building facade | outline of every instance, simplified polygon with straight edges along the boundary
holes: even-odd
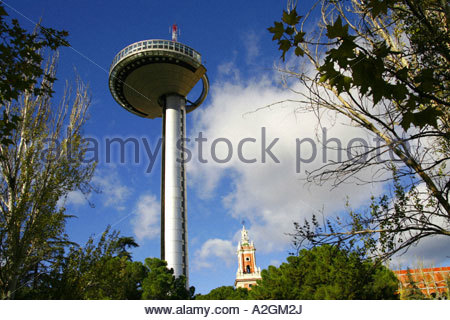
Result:
[[[393,271],[396,275],[400,283],[399,286],[399,292],[401,293],[415,285],[427,298],[437,298],[448,299],[449,289],[448,284],[450,280],[450,267],[438,267],[436,268],[424,268],[401,270]]]
[[[254,246],[254,243],[249,241],[248,233],[244,225],[241,232],[241,239],[239,243],[237,248],[238,264],[238,268],[236,276],[235,285],[236,288],[244,288],[251,289],[251,287],[257,284],[257,280],[261,279],[261,269],[256,266],[255,253],[256,250]]]

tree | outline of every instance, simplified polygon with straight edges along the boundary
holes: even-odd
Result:
[[[142,280],[146,277],[146,270],[142,262],[132,262],[131,253],[125,249],[138,246],[131,237],[120,237],[118,231],[111,232],[108,226],[95,245],[95,237],[91,236],[84,247],[73,245],[69,247],[66,253],[63,252],[49,268],[49,272],[40,275],[38,279],[18,290],[17,297],[22,299],[141,299]],[[124,243],[130,244],[124,247]]]
[[[296,224],[295,243],[300,248],[304,245],[359,243],[372,255],[386,260],[400,250],[407,249],[423,238],[438,235],[450,236],[450,173],[448,167],[450,156],[450,80],[450,51],[449,6],[444,0],[366,0],[336,1],[317,0],[304,15],[299,15],[293,2],[289,1],[288,10],[283,12],[282,20],[276,22],[269,30],[279,45],[283,60],[291,49],[307,66],[299,71],[293,68],[281,69],[287,86],[294,77],[307,91],[299,93],[298,108],[321,115],[330,111],[337,116],[346,118],[355,126],[362,128],[379,140],[376,146],[357,146],[345,151],[352,156],[347,160],[326,163],[320,168],[309,173],[307,179],[320,184],[331,180],[334,188],[343,183],[357,183],[392,182],[392,194],[374,200],[367,211],[349,211],[348,219],[329,219],[322,225],[315,219]],[[369,182],[360,178],[357,173],[371,169],[374,173]],[[311,31],[308,22],[320,16],[316,30]],[[384,156],[389,152],[395,155],[394,160]]]
[[[57,274],[58,283],[51,299],[140,299],[141,293],[141,285],[146,273],[143,264],[139,262],[132,262],[131,255],[122,245],[124,241],[128,241],[129,237],[119,237],[119,231],[110,232],[110,228],[108,226],[101,236],[97,244],[94,244],[94,237],[90,237],[85,246],[83,247],[72,246],[67,256],[63,258],[59,264],[55,264],[54,268]],[[132,247],[138,246],[133,242]]]
[[[129,260],[132,260],[131,254],[127,249],[131,248],[135,248],[139,246],[135,241],[133,237],[121,237],[117,239],[116,245],[116,249],[118,252],[118,256],[121,257],[125,257]]]
[[[195,300],[244,300],[248,299],[249,291],[244,288],[235,288],[232,286],[222,286],[212,290],[207,294],[199,294],[195,296]]]
[[[51,96],[52,90],[51,84],[55,81],[54,75],[44,73],[42,66],[43,58],[41,54],[42,50],[46,48],[54,50],[61,46],[68,46],[66,39],[68,33],[65,31],[58,31],[50,28],[46,28],[38,24],[32,34],[22,28],[17,20],[13,18],[9,24],[6,19],[8,15],[4,8],[3,3],[0,3],[0,65],[2,71],[0,77],[0,105],[17,100],[20,95],[27,91],[39,95],[43,94]],[[4,109],[0,124],[0,143],[5,146],[9,145],[12,141],[9,136],[15,128],[16,130],[20,119],[17,115],[9,115]],[[46,81],[40,82],[41,86],[37,86],[38,81],[42,76]]]
[[[142,299],[151,300],[175,300],[192,299],[195,289],[193,286],[186,290],[186,280],[184,276],[175,277],[173,274],[173,269],[167,269],[167,262],[156,258],[147,258],[145,261],[145,266],[148,272],[142,284]]]
[[[119,237],[119,231],[110,232],[109,226],[102,235],[96,245],[94,245],[94,239],[92,236],[83,248],[72,247],[68,255],[64,259],[61,265],[60,282],[60,292],[56,292],[53,298],[66,299],[140,299],[142,291],[142,282],[146,274],[145,268],[141,262],[132,262],[131,255],[122,244],[130,241],[130,247],[137,247],[137,245],[131,237]]]
[[[2,106],[8,117],[17,117],[21,119],[16,128],[11,131],[11,145],[0,145],[0,264],[0,298],[13,299],[17,289],[25,285],[32,275],[44,273],[68,243],[68,237],[64,232],[66,220],[69,216],[65,213],[65,208],[58,205],[58,201],[66,196],[71,191],[78,190],[86,194],[92,190],[89,182],[93,175],[95,167],[95,163],[83,163],[83,156],[86,146],[82,138],[82,128],[85,122],[90,99],[87,88],[79,80],[74,93],[67,87],[61,102],[57,107],[53,107],[50,95],[53,84],[49,79],[55,79],[56,55],[49,59],[44,68],[44,76],[37,82],[41,88],[49,89],[36,92],[31,87],[14,101],[5,102]]]
[[[310,250],[304,249],[300,251],[298,256],[289,256],[286,262],[279,267],[269,266],[269,268],[262,271],[262,279],[249,293],[249,299],[278,299],[282,300],[307,299],[397,299],[398,280],[390,270],[379,264],[375,264],[371,261],[364,259],[355,252],[350,252],[331,245],[324,245]]]

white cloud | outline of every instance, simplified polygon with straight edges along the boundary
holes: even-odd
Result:
[[[236,257],[236,249],[234,245],[233,247],[232,241],[228,240],[219,239],[215,238],[216,239],[209,239],[203,244],[201,248],[197,250],[194,254],[194,259],[191,259],[194,269],[197,270],[208,268],[213,268],[217,264],[216,260],[219,259],[223,262],[229,267],[231,264],[235,263]]]
[[[251,31],[243,33],[243,43],[246,50],[246,60],[247,64],[255,64],[255,60],[260,54],[259,42],[259,38],[257,34],[253,31]]]
[[[325,217],[344,211],[347,198],[354,209],[369,203],[371,196],[377,196],[384,192],[384,185],[380,183],[358,183],[356,178],[333,189],[332,181],[325,181],[322,186],[305,183],[306,172],[321,168],[328,160],[337,161],[338,150],[322,148],[327,139],[329,148],[335,148],[339,139],[342,159],[349,159],[346,151],[355,138],[365,140],[369,146],[377,145],[376,140],[363,129],[355,127],[347,118],[329,112],[321,113],[320,124],[315,113],[298,112],[296,100],[300,97],[297,93],[306,91],[294,83],[295,78],[287,79],[293,91],[277,85],[279,73],[258,74],[246,81],[237,76],[226,78],[222,75],[236,75],[240,72],[231,62],[218,68],[222,76],[212,83],[207,103],[192,114],[194,126],[190,131],[193,160],[188,163],[188,183],[197,193],[200,198],[212,198],[221,202],[231,216],[239,221],[244,219],[250,223],[250,232],[259,252],[267,253],[291,250],[293,222],[302,222],[305,218],[310,219],[312,214],[322,211]],[[449,252],[441,253],[449,242],[439,237],[425,239],[403,256],[411,259],[412,255],[419,255],[427,261],[437,263],[450,256]],[[365,181],[372,181],[375,175],[380,181],[384,177],[378,174],[379,165],[362,170],[355,177]],[[200,131],[207,140],[203,145],[203,157],[208,163],[199,162],[199,143],[194,141]],[[247,159],[256,159],[255,163],[244,163],[238,156],[238,145],[246,138],[253,138],[243,144],[242,155]],[[265,147],[278,138],[271,150],[279,163],[264,152],[263,139],[263,127],[265,135]],[[214,149],[216,158],[224,159],[230,154],[230,160],[223,163],[214,162],[212,153],[213,141],[217,141]],[[227,144],[224,137],[232,144],[232,155]],[[322,128],[326,128],[326,140]],[[205,245],[200,252],[206,252]],[[299,156],[302,160],[299,166]]]
[[[214,197],[223,198],[222,202],[232,216],[238,220],[246,219],[251,225],[250,231],[260,252],[285,251],[292,239],[285,233],[293,232],[293,221],[300,221],[323,208],[325,214],[336,213],[344,207],[346,196],[350,196],[351,204],[357,207],[369,199],[371,195],[378,195],[381,191],[382,185],[366,185],[344,184],[332,191],[329,183],[321,187],[304,183],[305,171],[316,169],[323,165],[322,158],[322,145],[316,139],[316,133],[321,137],[322,132],[317,130],[318,122],[314,114],[296,112],[295,103],[286,102],[266,108],[270,104],[289,99],[294,100],[299,97],[284,88],[278,87],[270,78],[270,73],[257,79],[253,79],[244,83],[240,81],[213,83],[208,104],[193,113],[195,127],[191,131],[191,139],[196,138],[200,130],[209,141],[203,143],[203,157],[208,163],[198,162],[198,143],[192,143],[193,160],[188,163],[188,183],[196,190],[200,197]],[[369,139],[361,129],[349,126],[344,118],[322,117],[322,126],[328,127],[327,138],[339,138],[344,148],[353,137]],[[211,149],[214,139],[225,138],[232,143],[232,155],[230,161],[223,163],[216,163],[213,158],[225,159],[231,150],[224,141],[216,143],[213,156]],[[255,159],[256,163],[243,163],[238,156],[238,145],[245,138],[256,139],[243,143],[242,154],[247,159]],[[296,157],[296,137],[303,141],[299,147],[303,161],[298,172]],[[316,157],[308,163],[308,159],[314,152],[313,147],[304,138],[309,138],[316,141]],[[271,151],[279,163],[263,150],[278,138]],[[229,182],[232,190],[228,193],[223,193],[222,182]],[[327,155],[328,159],[335,159],[335,151],[328,150]],[[366,176],[369,181],[372,172],[362,172],[361,176]]]
[[[278,260],[274,260],[276,259],[272,260],[269,262],[269,265],[276,266],[274,267],[279,267],[281,264],[282,263]]]
[[[73,205],[77,206],[82,205],[87,203],[86,197],[81,192],[77,190],[78,191],[72,191],[68,193],[66,198],[65,201],[65,205]]]
[[[57,203],[58,208],[59,207],[66,207],[70,205],[78,207],[87,203],[86,197],[78,190],[74,191],[72,191],[68,193],[65,197],[60,198]]]
[[[436,235],[434,236],[429,236],[420,240],[419,242],[409,247],[393,257],[391,263],[393,268],[397,269],[409,267],[430,267],[442,264],[450,259],[450,236]],[[417,194],[412,196],[407,196],[409,204],[414,205],[413,200],[417,197],[421,205],[425,208],[430,207],[434,207],[434,203],[430,201],[429,195],[424,182],[416,186]],[[428,216],[427,222],[436,225],[448,230],[450,227],[450,221],[444,217],[440,216]],[[413,235],[419,233],[416,231],[410,231],[409,234]]]
[[[434,236],[422,239],[418,244],[410,247],[407,251],[395,256],[390,263],[391,268],[395,269],[399,269],[423,267],[433,267],[449,261],[450,257],[450,237],[446,236]]]
[[[152,239],[158,237],[160,233],[160,204],[154,195],[141,195],[138,200],[134,212],[134,218],[130,221],[133,228],[134,233],[137,239],[141,241],[145,239]]]
[[[235,62],[233,61],[229,61],[220,65],[219,64],[218,71],[219,77],[225,77],[229,79],[233,79],[235,81],[239,81],[241,77],[240,74],[239,69],[235,68]]]
[[[102,199],[102,204],[107,207],[113,207],[118,210],[124,210],[125,208],[124,204],[125,202],[131,194],[131,189],[124,184],[123,184],[118,175],[117,172],[112,169],[108,171],[103,169],[101,170],[97,170],[96,174],[92,180],[93,184],[99,188],[101,193],[100,196]]]

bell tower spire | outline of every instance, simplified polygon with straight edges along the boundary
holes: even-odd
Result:
[[[236,276],[235,285],[236,288],[244,288],[251,289],[252,286],[255,285],[257,280],[261,279],[261,269],[256,266],[255,253],[256,250],[254,246],[254,243],[249,240],[248,232],[243,224],[241,232],[241,240],[238,245],[237,251],[238,261],[238,268]]]

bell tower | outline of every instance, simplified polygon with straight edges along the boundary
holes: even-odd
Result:
[[[236,288],[244,288],[251,289],[252,286],[255,285],[257,280],[261,279],[261,269],[257,267],[256,268],[255,253],[256,250],[253,243],[249,241],[248,232],[245,228],[244,225],[241,231],[241,239],[238,245],[237,251],[238,261],[238,268],[236,276],[235,285]]]

